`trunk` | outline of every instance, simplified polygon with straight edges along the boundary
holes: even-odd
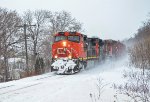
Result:
[[[34,45],[33,56],[33,60],[34,64],[33,62],[34,68],[35,71],[36,58],[37,54],[36,49],[36,43],[34,41]]]
[[[4,37],[4,48],[3,52],[4,62],[4,70],[5,68],[4,77],[4,82],[7,82],[8,80],[8,54],[7,50],[8,48],[6,44],[6,39]]]
[[[6,52],[5,51],[4,58],[4,63],[5,73],[4,82],[7,82],[8,80],[8,75],[9,77],[8,72],[8,59],[6,54],[8,53]]]
[[[37,48],[36,50],[37,46],[37,43],[39,31],[39,23],[38,26],[37,30],[36,35],[33,40],[34,40],[34,46],[33,55],[34,67],[34,71],[35,69],[36,60],[37,54]]]
[[[0,38],[0,58],[2,54],[2,49],[1,42],[2,44],[1,40]]]

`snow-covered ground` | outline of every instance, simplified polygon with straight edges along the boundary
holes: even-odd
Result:
[[[114,60],[110,62],[109,61],[104,64],[99,65],[96,67],[83,70],[79,73],[72,75],[57,75],[53,72],[37,76],[35,76],[5,83],[0,83],[0,102],[112,102],[117,101],[121,102],[126,99],[126,97],[122,95],[118,95],[113,87],[113,84],[120,84],[124,83],[123,74],[124,70],[128,70],[127,66],[126,65],[128,60],[126,56],[124,59],[117,61]],[[101,85],[104,86],[101,91],[100,99],[98,101],[98,92],[97,88],[98,79],[101,79],[102,81]],[[120,96],[117,100],[116,96]]]

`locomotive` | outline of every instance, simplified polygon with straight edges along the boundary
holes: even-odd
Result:
[[[58,74],[73,74],[78,72],[82,69],[86,68],[89,61],[99,62],[103,61],[108,57],[113,57],[113,55],[117,56],[122,52],[121,48],[125,46],[121,43],[113,40],[104,40],[97,38],[89,38],[85,35],[78,32],[58,32],[58,33],[54,35],[54,40],[52,46],[52,58],[51,71],[57,71]]]

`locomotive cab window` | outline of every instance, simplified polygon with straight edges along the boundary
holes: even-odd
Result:
[[[80,42],[80,36],[68,36],[68,40],[71,41],[76,42]]]
[[[65,36],[55,36],[55,37],[54,41],[57,42],[57,41],[66,40],[68,38]]]

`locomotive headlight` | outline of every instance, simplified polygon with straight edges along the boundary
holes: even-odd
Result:
[[[56,56],[55,54],[54,58],[58,58],[57,54]]]
[[[70,55],[67,57],[70,59],[73,57]]]
[[[65,48],[66,44],[66,41],[63,41],[63,45]]]

